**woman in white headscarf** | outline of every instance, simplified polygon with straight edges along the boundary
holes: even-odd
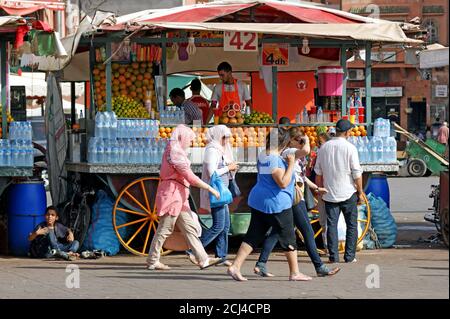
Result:
[[[204,182],[192,172],[186,151],[195,137],[195,133],[188,127],[184,125],[178,125],[173,132],[170,140],[164,152],[160,170],[160,182],[158,186],[156,197],[156,206],[158,210],[159,222],[158,227],[152,241],[147,261],[147,268],[150,270],[167,270],[171,268],[160,262],[160,252],[166,240],[174,231],[176,226],[182,232],[188,245],[192,250],[195,256],[199,261],[198,266],[202,269],[219,263],[221,259],[215,258],[209,258],[203,246],[198,237],[199,229],[194,221],[188,200],[189,198],[189,187],[192,186],[198,187],[212,193],[217,199],[221,195],[207,183]]]
[[[221,179],[227,188],[230,180],[238,169],[238,165],[234,162],[231,147],[229,140],[231,136],[231,132],[229,128],[224,125],[218,125],[209,129],[206,135],[207,141],[203,163],[202,180],[209,185],[212,174],[216,173]],[[211,213],[213,220],[213,224],[209,229],[203,230],[200,239],[204,247],[208,245],[216,239],[215,253],[217,257],[221,259],[223,265],[229,266],[231,263],[227,261],[228,247],[228,235],[230,227],[230,217],[228,204],[220,207],[210,208],[209,192],[200,189],[200,204],[201,208]],[[193,256],[189,254],[191,261],[195,263]]]

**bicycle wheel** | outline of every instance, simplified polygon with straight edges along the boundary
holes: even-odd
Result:
[[[366,205],[366,215],[363,219],[358,216],[357,223],[358,221],[358,229],[359,231],[360,228],[361,232],[358,231],[358,235],[357,245],[362,241],[367,233],[370,226],[371,215],[371,211],[369,203],[367,198],[364,193],[364,202],[362,205]],[[316,209],[311,211],[312,215],[310,222],[314,230],[314,224],[319,223],[319,213]],[[323,232],[323,228],[321,227],[313,234],[317,244],[317,237]],[[296,233],[299,239],[304,243],[304,238],[300,231],[296,228]],[[319,254],[325,254],[324,250],[318,248]],[[338,252],[344,252],[343,246]]]
[[[157,208],[155,202],[156,196],[156,192],[159,182],[159,178],[155,177],[145,177],[133,181],[124,187],[119,194],[116,200],[113,210],[113,226],[120,243],[129,251],[134,254],[142,256],[148,256],[151,241],[156,231],[159,220],[156,212]],[[163,249],[161,254],[164,255],[170,254],[171,250]],[[122,206],[123,201],[127,201],[130,205]]]
[[[82,201],[78,207],[75,207],[69,203],[65,206],[64,213],[65,218],[68,218],[69,222],[65,225],[70,228],[73,232],[75,240],[79,240],[80,247],[82,247],[87,235],[91,218],[91,212],[90,208],[86,202]]]

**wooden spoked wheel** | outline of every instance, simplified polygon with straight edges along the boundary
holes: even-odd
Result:
[[[364,193],[364,203],[361,205],[366,205],[366,216],[363,218],[359,218],[359,208],[358,211],[358,220],[357,218],[358,226],[358,236],[357,245],[363,240],[370,226],[371,214],[370,206],[367,198]],[[311,210],[312,217],[310,218],[310,222],[312,227],[314,231],[314,237],[316,240],[316,244],[319,235],[322,235],[323,229],[319,223],[319,214],[318,210]],[[296,228],[296,233],[299,239],[304,242],[303,234]],[[324,250],[318,248],[319,254],[326,254]],[[340,249],[340,253],[344,251],[344,249]]]
[[[134,254],[142,256],[148,256],[151,242],[153,237],[156,232],[159,220],[155,201],[156,193],[160,179],[156,177],[146,177],[135,180],[124,187],[118,195],[113,210],[113,226],[120,243],[129,251]],[[164,256],[172,251],[163,249],[161,253]]]

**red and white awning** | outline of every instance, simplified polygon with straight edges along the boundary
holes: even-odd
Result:
[[[7,12],[10,15],[22,16],[25,15],[30,14],[39,10],[46,9],[59,11],[63,11],[65,8],[65,3],[61,0],[47,0],[43,1],[35,0],[37,1],[31,0],[0,0],[0,8]]]

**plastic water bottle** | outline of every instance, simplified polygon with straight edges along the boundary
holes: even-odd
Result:
[[[111,111],[110,114],[110,125],[111,123],[110,132],[110,138],[115,139],[117,138],[118,128],[118,121],[115,113]]]
[[[395,163],[397,160],[397,143],[394,137],[387,137],[385,140],[385,162],[388,163]]]
[[[382,163],[383,161],[383,142],[382,138],[378,137],[374,137],[373,140],[372,153],[373,151],[373,162],[376,163]]]
[[[308,112],[306,107],[305,105],[302,113],[302,123],[309,123],[309,117]]]
[[[324,122],[324,117],[322,109],[323,108],[319,106],[317,112],[317,122],[322,123]]]

